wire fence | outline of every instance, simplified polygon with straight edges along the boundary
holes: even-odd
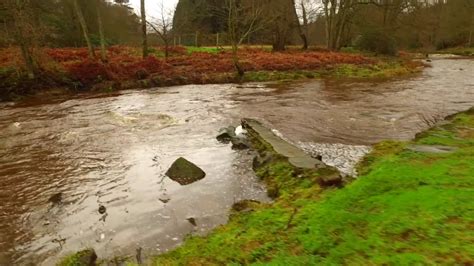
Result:
[[[215,47],[229,46],[232,44],[228,34],[224,33],[208,34],[204,34],[198,32],[191,34],[176,34],[173,38],[172,44],[175,46],[193,46],[197,47],[204,46],[217,46]],[[251,35],[243,41],[242,44],[265,44],[269,42],[260,38],[256,35]]]

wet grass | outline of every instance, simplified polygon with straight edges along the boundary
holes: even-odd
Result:
[[[463,56],[474,56],[474,47],[454,47],[456,48],[451,48],[443,50],[437,51],[437,53],[449,54],[453,54]]]
[[[242,212],[234,213],[230,222],[220,227],[206,237],[190,236],[182,247],[151,260],[153,265],[239,265],[243,264],[270,265],[304,265],[313,264],[332,265],[345,264],[366,265],[381,264],[396,265],[441,264],[453,265],[460,264],[468,265],[474,262],[474,186],[474,111],[454,116],[448,124],[429,130],[410,143],[386,142],[376,145],[374,151],[368,156],[360,167],[364,174],[356,181],[341,189],[321,190],[309,176],[296,178],[293,168],[283,162],[274,163],[258,173],[262,177],[272,179],[283,193],[270,205],[256,204]],[[455,151],[448,153],[422,153],[411,151],[405,148],[407,144],[442,145],[457,147]]]
[[[333,70],[328,73],[329,76],[340,78],[388,78],[406,75],[409,74],[419,72],[419,68],[408,65],[403,62],[403,61],[387,59],[376,64],[363,66],[346,64],[338,66]]]
[[[373,65],[363,65],[345,64],[317,70],[305,70],[283,71],[254,71],[246,73],[242,81],[245,82],[260,82],[273,81],[296,80],[322,78],[344,78],[355,79],[378,78],[389,78],[398,77],[420,72],[422,66],[407,64],[403,61],[386,59],[385,60]]]
[[[190,54],[197,52],[204,53],[216,54],[223,50],[217,47],[202,47],[190,46],[186,46],[186,51]]]

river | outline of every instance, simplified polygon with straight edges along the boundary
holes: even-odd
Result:
[[[214,140],[219,128],[238,124],[242,116],[260,119],[284,138],[310,153],[322,154],[325,161],[348,174],[354,174],[353,165],[370,149],[370,145],[384,139],[407,140],[445,116],[474,106],[474,61],[462,59],[436,59],[422,74],[402,79],[362,81],[346,80],[317,80],[278,84],[212,85],[194,85],[144,90],[123,91],[113,95],[79,95],[72,98],[37,99],[14,104],[4,103],[0,107],[0,264],[34,264],[53,265],[60,257],[83,248],[93,247],[102,258],[118,255],[134,255],[136,248],[142,248],[145,255],[164,252],[180,244],[187,234],[203,234],[227,221],[229,209],[234,202],[244,199],[267,201],[264,185],[259,182],[250,166],[253,155],[250,151],[238,152]],[[205,179],[187,186],[181,186],[163,175],[170,164],[182,155],[203,169],[207,174]],[[106,206],[106,215],[97,212],[100,205]]]

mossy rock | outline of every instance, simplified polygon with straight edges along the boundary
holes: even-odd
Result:
[[[98,257],[93,249],[87,249],[78,252],[66,257],[57,264],[57,266],[94,266],[98,264],[96,262]]]
[[[195,182],[200,180],[204,178],[206,174],[203,170],[191,162],[181,157],[173,163],[166,173],[167,176],[181,185],[187,185]]]

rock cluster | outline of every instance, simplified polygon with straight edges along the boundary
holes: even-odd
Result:
[[[223,128],[219,130],[219,133],[216,138],[218,141],[225,144],[232,143],[232,149],[237,150],[242,150],[249,149],[250,145],[246,137],[246,131],[240,126],[236,127],[230,126],[229,127]]]

